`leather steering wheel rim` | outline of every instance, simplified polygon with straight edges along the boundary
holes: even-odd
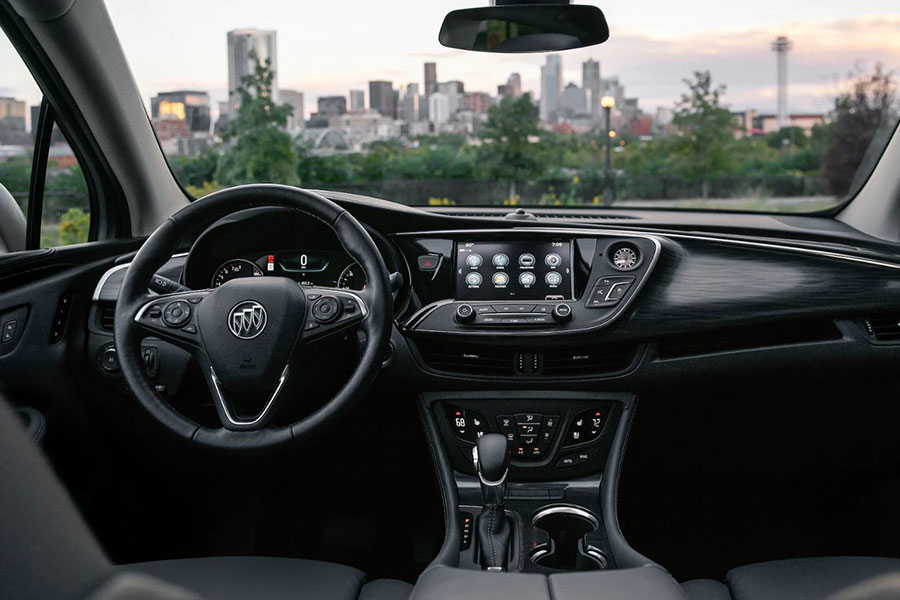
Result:
[[[295,187],[272,184],[252,184],[225,189],[199,199],[167,219],[144,243],[127,270],[116,305],[114,330],[116,347],[123,376],[134,397],[156,420],[182,438],[207,447],[234,450],[255,450],[284,445],[304,438],[340,417],[366,393],[379,372],[391,336],[393,307],[389,275],[381,255],[371,237],[354,217],[335,203],[315,193]],[[223,217],[237,211],[259,207],[278,207],[296,210],[329,226],[335,233],[348,255],[363,267],[367,277],[366,291],[355,294],[364,300],[367,309],[359,325],[366,338],[357,366],[339,391],[315,412],[289,426],[237,431],[230,429],[204,427],[179,413],[157,394],[145,368],[141,352],[141,342],[148,334],[136,319],[148,303],[160,297],[149,295],[148,288],[151,278],[171,257],[181,240],[187,235],[199,232]]]

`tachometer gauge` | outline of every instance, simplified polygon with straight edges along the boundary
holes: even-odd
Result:
[[[264,275],[262,270],[255,264],[247,260],[239,259],[235,259],[227,262],[218,267],[215,272],[211,282],[211,287],[216,288],[233,279],[252,277],[260,277]]]
[[[355,262],[344,269],[337,281],[337,287],[340,288],[359,291],[365,289],[367,283],[367,279],[366,275],[360,266]]]

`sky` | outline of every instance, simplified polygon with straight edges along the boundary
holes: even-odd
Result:
[[[522,73],[523,87],[538,96],[541,55],[491,55],[450,50],[438,45],[437,35],[443,15],[450,10],[489,4],[454,0],[255,0],[251,2],[232,0],[106,0],[109,11],[145,102],[159,91],[188,88],[208,90],[214,102],[227,99],[226,31],[237,28],[254,27],[278,30],[278,86],[305,92],[307,113],[314,109],[319,95],[347,94],[351,88],[368,90],[367,81],[387,78],[397,86],[423,81],[423,62],[436,61],[439,80],[463,80],[467,90],[494,93],[512,71]],[[683,80],[697,70],[711,70],[714,81],[728,86],[724,101],[736,110],[750,108],[773,113],[775,104],[775,57],[769,46],[777,35],[789,35],[795,46],[789,57],[789,107],[792,112],[827,112],[834,95],[846,86],[847,75],[855,68],[871,69],[877,61],[900,74],[900,4],[895,0],[758,0],[750,3],[721,0],[611,0],[603,2],[578,2],[600,6],[611,27],[611,39],[603,45],[563,53],[564,81],[581,84],[581,63],[590,57],[600,61],[602,77],[619,76],[628,96],[638,96],[641,108],[651,113],[657,106],[671,106],[685,88]],[[0,95],[12,95],[36,104],[40,96],[6,40],[0,40]]]

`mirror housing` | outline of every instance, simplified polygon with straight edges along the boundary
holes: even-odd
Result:
[[[605,42],[609,37],[609,28],[604,15],[598,7],[546,0],[542,3],[531,3],[526,0],[518,0],[515,4],[499,0],[496,5],[483,8],[464,9],[452,11],[445,17],[439,36],[440,43],[446,47],[472,51],[502,53],[525,53],[559,51],[587,47]]]

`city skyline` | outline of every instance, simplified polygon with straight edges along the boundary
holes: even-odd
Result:
[[[729,86],[724,100],[735,110],[751,108],[774,113],[776,102],[775,59],[769,47],[775,35],[788,32],[796,46],[790,57],[790,111],[826,112],[843,79],[859,60],[868,68],[880,59],[890,71],[900,65],[900,14],[872,15],[897,9],[882,0],[864,0],[849,7],[828,0],[803,10],[763,0],[751,10],[710,6],[696,19],[678,18],[666,4],[652,2],[644,13],[617,2],[601,5],[612,25],[613,35],[607,45],[563,53],[562,88],[571,82],[582,85],[582,63],[590,58],[600,62],[603,77],[618,75],[646,111],[673,105],[685,87],[682,81],[695,70],[711,70],[715,81]],[[388,80],[397,88],[416,82],[424,92],[423,62],[437,62],[440,81],[462,80],[468,90],[494,93],[513,71],[522,74],[522,89],[539,100],[541,56],[502,56],[465,53],[441,48],[436,41],[437,26],[446,9],[458,7],[458,2],[438,1],[409,22],[417,24],[404,44],[385,37],[382,28],[367,25],[385,14],[350,1],[340,12],[342,33],[335,52],[309,52],[331,28],[321,25],[300,27],[288,17],[299,9],[277,1],[265,2],[251,10],[222,11],[220,5],[201,0],[179,8],[189,11],[186,18],[163,24],[159,13],[166,13],[169,0],[161,0],[152,11],[121,0],[109,0],[109,9],[145,102],[162,91],[195,88],[209,92],[213,106],[227,99],[227,68],[222,53],[226,31],[246,27],[278,29],[279,87],[304,92],[306,117],[316,109],[318,96],[349,95],[350,89],[368,90],[369,81]],[[32,106],[40,96],[21,69],[0,81],[0,95],[21,98]],[[172,46],[164,56],[173,58],[181,50],[190,60],[160,60],[158,49],[148,50],[155,37],[145,35],[159,23]],[[11,47],[0,48],[0,61],[6,64]],[[319,6],[309,9],[321,17],[330,12]],[[680,12],[689,13],[693,0],[679,5]],[[360,19],[346,19],[347,10],[354,10]],[[359,48],[377,40],[377,47]]]

